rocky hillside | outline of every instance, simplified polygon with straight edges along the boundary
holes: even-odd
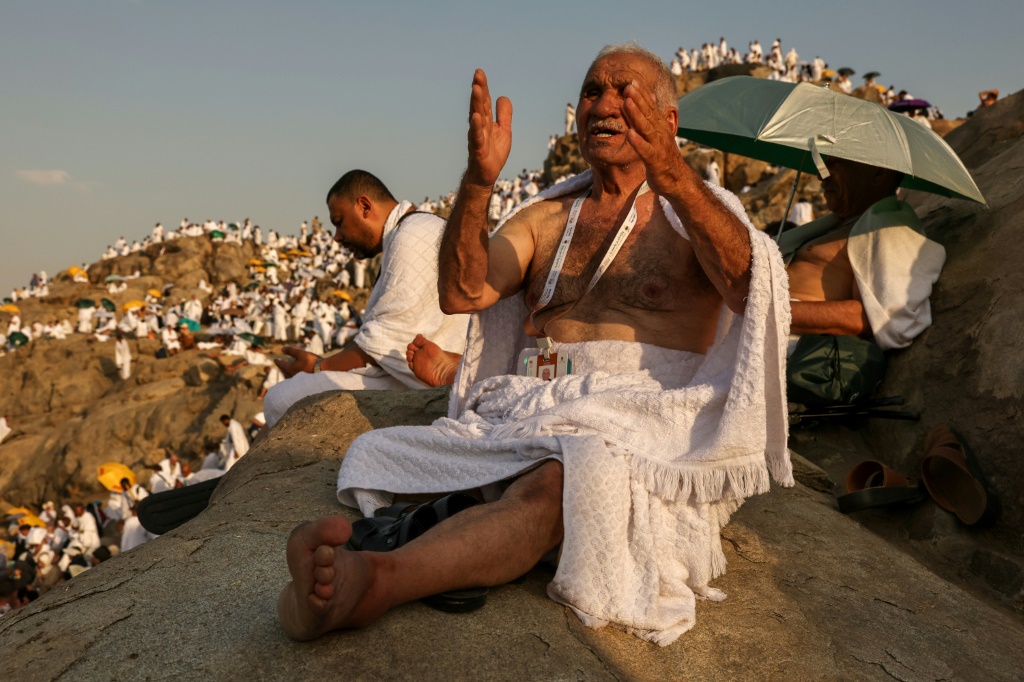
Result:
[[[132,467],[144,482],[148,477],[142,471],[174,451],[187,459],[200,458],[223,438],[224,429],[217,418],[224,412],[246,423],[263,407],[257,396],[266,368],[244,367],[230,372],[222,360],[193,349],[163,360],[155,357],[160,342],[145,338],[129,341],[135,359],[132,378],[121,382],[114,364],[113,342],[101,343],[77,333],[64,340],[39,339],[0,359],[0,414],[8,416],[14,431],[0,446],[0,501],[37,506],[47,499],[86,501],[105,495],[96,482],[96,466],[107,461],[120,461]],[[217,287],[233,280],[242,287],[249,281],[245,263],[253,256],[251,244],[214,243],[203,236],[151,246],[147,251],[97,263],[89,269],[90,283],[76,283],[64,274],[55,278],[49,297],[18,302],[24,324],[66,318],[75,321],[74,302],[83,297],[97,299],[107,296],[119,306],[128,301],[144,298],[146,290],[174,284],[174,298],[198,294],[204,301],[208,295],[197,286],[202,279]],[[111,296],[101,284],[109,274],[129,275],[138,270],[142,276],[127,282],[127,290]]]

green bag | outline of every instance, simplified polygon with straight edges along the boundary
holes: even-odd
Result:
[[[794,351],[788,361],[787,372],[788,401],[811,407],[820,407],[834,405],[850,405],[867,400],[885,377],[886,359],[882,351],[876,344],[854,336],[826,335],[805,335],[800,338]]]

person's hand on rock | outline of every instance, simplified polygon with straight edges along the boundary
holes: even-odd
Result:
[[[285,354],[291,356],[294,360],[275,359],[275,363],[282,372],[289,378],[299,373],[311,373],[315,363],[319,356],[297,347],[284,347],[281,351]]]

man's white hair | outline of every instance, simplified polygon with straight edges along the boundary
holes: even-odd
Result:
[[[630,55],[642,58],[654,67],[656,74],[653,86],[656,103],[662,111],[676,105],[677,99],[674,78],[669,68],[660,57],[639,45],[634,41],[625,43],[607,45],[600,50],[588,69],[605,57],[617,55]]]

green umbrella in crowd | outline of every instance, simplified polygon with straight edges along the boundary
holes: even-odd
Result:
[[[201,325],[196,321],[189,318],[180,318],[178,325],[179,327],[184,325],[193,333],[201,331]]]
[[[713,148],[797,170],[797,182],[802,172],[816,173],[824,179],[829,175],[822,157],[834,157],[898,171],[904,175],[902,187],[985,204],[985,200],[961,160],[943,139],[921,123],[890,111],[878,104],[807,83],[795,84],[743,76],[737,76],[708,83],[679,99],[679,136]]]
[[[225,237],[225,233],[219,230],[214,230],[210,232],[210,238],[213,239],[219,238],[222,239]]]
[[[237,335],[242,339],[254,346],[260,346],[264,345],[264,338],[251,333],[247,332]]]
[[[106,310],[110,312],[116,312],[116,304],[108,298],[102,298],[101,301],[101,306]]]
[[[94,300],[85,298],[79,298],[75,304],[78,309],[93,308],[97,306]]]
[[[7,338],[8,343],[11,347],[16,348],[20,347],[28,343],[28,338],[23,332],[12,332]]]

